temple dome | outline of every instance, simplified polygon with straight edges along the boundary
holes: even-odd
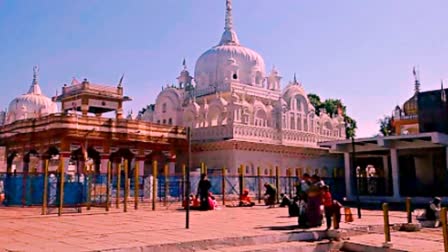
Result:
[[[37,69],[35,66],[34,71],[34,76],[32,84],[28,92],[17,97],[12,100],[9,105],[8,109],[8,113],[6,123],[11,123],[15,121],[24,119],[35,118],[41,116],[58,112],[57,104],[48,97],[42,94],[40,87],[37,80]]]
[[[233,23],[231,13],[231,1],[227,0],[227,7],[225,30],[218,45],[213,47],[202,54],[197,60],[195,68],[195,78],[198,89],[206,88],[209,86],[216,86],[222,84],[225,80],[233,79],[245,84],[252,85],[261,86],[265,76],[265,64],[263,59],[260,54],[251,49],[240,45],[238,37],[236,33],[233,29]]]
[[[405,115],[408,116],[417,115],[418,113],[417,97],[417,93],[415,94],[403,104],[403,110]]]

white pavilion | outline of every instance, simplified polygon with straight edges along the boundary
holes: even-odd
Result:
[[[178,79],[178,84],[166,87],[157,97],[155,103],[148,106],[140,112],[139,119],[162,124],[188,126],[192,128],[193,152],[193,166],[198,167],[202,161],[207,164],[209,172],[226,166],[230,174],[235,174],[239,165],[244,165],[247,175],[255,175],[259,166],[266,175],[276,167],[280,167],[283,176],[287,168],[299,168],[304,172],[330,177],[334,168],[343,167],[342,157],[329,155],[329,151],[318,147],[318,142],[345,139],[345,125],[342,115],[331,115],[322,110],[317,113],[310,102],[302,85],[295,77],[285,88],[281,88],[281,77],[275,67],[267,74],[263,57],[253,50],[241,45],[233,25],[231,0],[226,0],[226,14],[224,31],[218,44],[202,54],[196,62],[194,77],[189,74],[184,60],[183,68]]]

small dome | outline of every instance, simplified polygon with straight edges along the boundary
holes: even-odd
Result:
[[[8,113],[6,123],[11,123],[18,120],[33,118],[58,112],[57,104],[50,99],[50,98],[43,95],[37,80],[37,66],[34,69],[34,76],[32,84],[29,90],[26,94],[21,95],[12,100],[9,105],[8,109]]]
[[[417,94],[416,94],[409,99],[403,104],[403,110],[406,116],[415,115],[419,114],[418,113],[417,96]]]

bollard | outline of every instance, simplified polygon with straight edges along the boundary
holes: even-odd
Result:
[[[117,163],[117,180],[116,197],[116,208],[119,209],[120,197],[121,181],[121,163]]]
[[[60,157],[60,193],[59,205],[58,212],[58,216],[60,216],[62,215],[64,194],[64,162],[63,157]]]
[[[275,175],[275,186],[277,191],[276,196],[276,200],[277,204],[279,203],[280,199],[279,192],[280,194],[279,182],[280,182],[279,180],[280,170],[278,166],[276,166]]]
[[[124,162],[124,169],[123,167],[124,173],[124,199],[123,204],[124,202],[123,211],[126,212],[127,212],[127,204],[129,192],[128,189],[128,161],[127,158]]]
[[[164,174],[165,180],[164,193],[165,197],[164,198],[164,206],[167,206],[167,204],[169,193],[169,168],[168,164],[165,164],[164,167]]]
[[[138,208],[139,189],[140,185],[139,184],[139,161],[137,160],[136,164],[135,162],[134,177],[134,209],[137,210]]]
[[[153,211],[156,210],[156,206],[157,190],[157,169],[158,165],[156,160],[153,160],[153,176],[152,193],[152,209]]]
[[[43,198],[42,211],[42,215],[46,215],[47,211],[48,197],[48,170],[49,160],[47,159],[45,160],[44,169],[44,185]]]
[[[91,208],[91,199],[92,189],[92,185],[91,180],[92,182],[91,171],[91,164],[87,169],[87,167],[86,165],[87,175],[88,190],[87,197],[87,210],[90,210]]]
[[[112,162],[108,161],[107,166],[107,182],[106,187],[107,185],[106,192],[106,211],[109,211],[110,203],[110,194],[111,176],[111,163]]]
[[[408,197],[406,199],[406,205],[407,219],[407,223],[412,223],[412,219],[411,204],[411,199],[412,198]]]
[[[259,165],[257,168],[257,172],[258,188],[258,202],[260,205],[261,201],[262,186],[261,175],[261,168]]]
[[[225,194],[226,190],[225,185],[226,180],[225,182],[226,172],[226,168],[225,165],[222,169],[222,205],[225,206]]]
[[[445,207],[444,206],[441,210],[440,214],[440,218],[442,226],[443,235],[444,243],[444,251],[447,252],[448,252],[448,239],[447,214],[447,208]]]
[[[244,188],[244,175],[245,169],[244,165],[241,164],[240,166],[239,173],[239,178],[240,182],[239,189],[240,189],[239,192],[240,200],[243,194]]]
[[[333,224],[333,228],[336,230],[337,229],[339,229],[339,222],[337,216],[337,214],[335,213],[332,214],[333,219],[332,220]]]
[[[384,226],[385,242],[383,245],[383,247],[389,247],[391,246],[390,242],[391,242],[390,228],[389,219],[389,210],[388,205],[387,203],[383,203],[382,207],[383,211],[384,221]]]

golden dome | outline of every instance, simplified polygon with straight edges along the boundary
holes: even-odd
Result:
[[[417,96],[418,95],[417,93],[415,94],[403,104],[403,109],[406,116],[415,115],[419,114],[418,113]]]

